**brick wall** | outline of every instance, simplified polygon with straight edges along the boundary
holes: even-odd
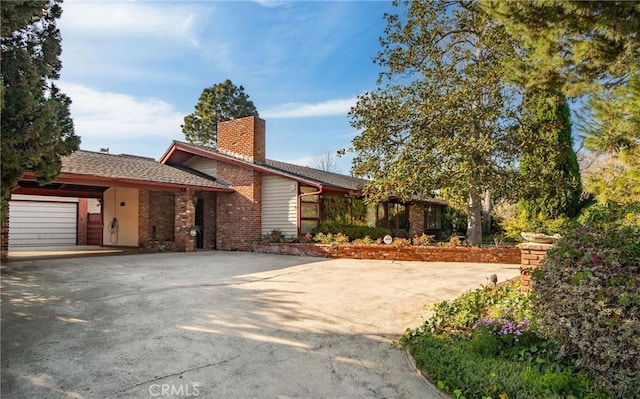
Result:
[[[252,243],[260,237],[261,227],[262,177],[259,172],[229,164],[219,162],[217,168],[217,177],[233,184],[236,193],[220,193],[217,197],[217,223],[216,248],[223,250],[235,250],[250,251]],[[218,124],[217,139],[217,148],[222,152],[229,152],[255,162],[265,162],[265,121],[257,117],[252,116],[224,122]]]
[[[408,208],[409,218],[409,236],[412,237],[416,235],[421,235],[424,231],[424,203],[410,203]]]
[[[150,205],[149,212],[149,225],[148,229],[149,239],[155,239],[159,241],[174,241],[175,237],[175,223],[176,221],[174,215],[171,211],[175,206],[175,193],[171,192],[151,191],[149,201]],[[154,229],[155,227],[155,238],[153,235]]]
[[[5,262],[8,260],[9,240],[9,218],[10,212],[9,201],[6,201],[6,212],[4,220],[2,222],[0,232],[0,262]]]
[[[233,250],[250,251],[252,243],[260,238],[261,230],[261,199],[262,186],[260,173],[230,164],[218,163],[218,177],[223,180],[233,182],[236,193],[218,193],[217,198],[217,249],[226,250]]]
[[[77,245],[87,245],[88,206],[88,200],[85,198],[79,198],[78,205],[78,211],[77,234]]]
[[[531,271],[543,264],[548,250],[553,247],[553,244],[527,243],[520,244],[521,257],[520,278],[521,286],[520,284],[521,291],[529,291],[531,288]]]
[[[338,258],[388,260],[443,262],[499,263],[504,264],[520,264],[520,248],[486,248],[464,247],[451,248],[441,247],[420,247],[416,246],[398,247],[387,245],[344,245],[336,246],[312,244],[258,243],[253,243],[253,252],[263,253],[314,256]]]
[[[190,236],[189,232],[189,228],[195,224],[195,206],[192,199],[194,194],[192,190],[188,189],[187,190],[176,193],[174,198],[175,210],[175,250],[183,252],[190,252],[195,251],[195,238]]]
[[[265,162],[265,121],[255,116],[250,116],[219,123],[217,126],[217,148],[223,152],[227,151],[252,161],[261,162]]]
[[[143,248],[147,248],[151,247],[150,239],[151,241],[149,230],[149,222],[150,200],[150,191],[143,189],[139,189],[138,208],[138,245]]]

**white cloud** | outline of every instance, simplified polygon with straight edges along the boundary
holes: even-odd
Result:
[[[283,0],[285,1],[277,0],[252,0],[253,2],[258,4],[264,7],[271,8],[291,4],[291,1],[289,1]]]
[[[139,36],[159,38],[185,38],[197,47],[198,43],[194,30],[195,22],[195,14],[187,7],[182,6],[178,7],[161,3],[85,2],[65,2],[63,15],[59,23],[60,28],[63,32],[78,33],[84,35],[102,37],[118,37]]]
[[[168,140],[181,136],[180,126],[183,121],[183,115],[176,110],[173,105],[155,98],[139,98],[128,95],[110,92],[102,92],[80,84],[68,82],[60,82],[59,85],[62,91],[72,99],[71,112],[75,127],[76,134],[82,137],[84,142],[100,139],[108,142],[110,138],[116,140],[125,138],[133,140],[137,138],[148,137],[154,137],[164,140]]]
[[[353,98],[328,100],[323,102],[310,104],[304,103],[289,103],[261,112],[261,117],[268,118],[298,118],[341,115],[346,115],[351,108],[356,104],[357,98]]]

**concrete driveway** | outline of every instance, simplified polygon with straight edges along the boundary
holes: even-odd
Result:
[[[439,394],[416,374],[403,351],[391,345],[408,327],[416,327],[425,314],[424,305],[449,298],[487,282],[487,277],[496,272],[501,282],[518,274],[518,265],[467,264],[342,260],[213,251],[193,253],[168,253],[13,262],[2,266],[1,384],[3,398],[156,398],[177,397],[236,398],[440,398]]]

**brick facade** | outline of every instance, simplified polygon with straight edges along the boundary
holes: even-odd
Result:
[[[8,260],[9,242],[9,216],[10,212],[9,201],[7,201],[5,205],[6,207],[5,211],[6,211],[4,219],[2,220],[0,234],[0,262],[5,262]]]
[[[183,252],[191,252],[196,250],[195,246],[196,246],[195,238],[189,234],[189,228],[195,224],[195,205],[193,201],[194,192],[188,188],[187,190],[176,193],[174,202],[175,206],[175,250]]]
[[[528,243],[520,244],[521,255],[520,280],[521,284],[520,287],[521,291],[529,291],[531,288],[531,271],[543,264],[548,250],[552,248],[554,244]]]
[[[217,177],[224,181],[232,182],[236,193],[219,193],[217,197],[217,223],[216,248],[223,250],[233,250],[250,251],[254,241],[260,238],[261,228],[262,176],[259,172],[234,165],[219,162],[217,166]],[[217,137],[217,148],[222,152],[229,152],[254,162],[265,162],[265,120],[252,116],[219,123]]]
[[[407,207],[409,216],[409,230],[408,232],[410,237],[417,235],[421,235],[424,231],[424,203],[413,202],[408,204],[409,206]]]
[[[261,216],[262,186],[260,173],[233,165],[218,163],[218,175],[221,179],[234,182],[235,193],[219,193],[217,197],[217,249],[228,250],[250,251],[252,243],[260,238],[261,230]]]
[[[78,204],[77,215],[77,245],[87,245],[88,213],[88,200],[85,198],[79,198]]]
[[[251,161],[258,162],[265,162],[265,128],[266,124],[264,120],[253,116],[248,117],[242,118],[219,123],[217,129],[217,148],[222,151],[234,154]]]

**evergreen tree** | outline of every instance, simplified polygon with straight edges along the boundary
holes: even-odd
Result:
[[[521,197],[520,206],[526,212],[527,218],[554,219],[560,217],[572,218],[577,215],[580,208],[580,198],[582,191],[578,161],[573,147],[572,128],[569,106],[565,98],[561,94],[552,95],[545,91],[526,94],[522,116],[521,133],[523,145],[520,166],[521,177],[524,187]]]
[[[243,86],[236,86],[228,79],[223,82],[204,89],[195,107],[195,112],[184,117],[184,123],[181,127],[186,139],[189,143],[216,147],[217,128],[217,123],[243,117],[252,116],[258,116],[258,112],[253,102],[249,100],[249,96],[244,91]]]
[[[61,167],[61,156],[67,155],[78,149],[80,138],[75,135],[69,108],[71,100],[57,88],[54,82],[58,78],[62,65],[59,58],[61,51],[61,37],[55,22],[62,14],[61,0],[42,0],[38,1],[5,1],[0,3],[2,24],[0,45],[2,50],[1,71],[2,80],[1,91],[1,124],[2,186],[1,191],[3,216],[6,202],[25,171],[33,171],[41,184],[49,183],[59,174]]]

